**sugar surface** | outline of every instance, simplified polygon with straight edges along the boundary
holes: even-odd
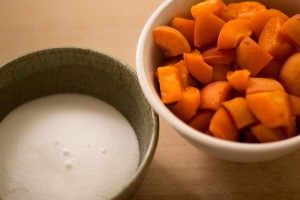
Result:
[[[108,199],[126,183],[138,166],[139,158],[139,149],[136,136],[133,129],[125,118],[114,108],[108,104],[92,97],[74,94],[63,94],[50,96],[35,100],[21,106],[10,113],[0,124],[0,200],[64,200],[68,199],[81,200]]]

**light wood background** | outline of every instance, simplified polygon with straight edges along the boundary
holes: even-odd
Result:
[[[161,4],[164,0],[0,0],[0,64],[3,64],[17,57],[36,50],[52,47],[70,46],[87,48],[108,53],[123,60],[135,69],[135,52],[140,32],[153,11]],[[224,200],[251,199],[255,200],[270,199],[281,199],[296,200],[300,199],[300,151],[276,160],[262,163],[250,164],[242,164],[223,161],[210,156],[193,147],[180,137],[165,121],[160,119],[160,134],[158,146],[152,165],[143,183],[134,196],[133,200],[209,200],[220,199]]]

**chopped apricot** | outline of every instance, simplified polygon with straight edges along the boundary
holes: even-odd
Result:
[[[203,11],[201,11],[195,20],[194,44],[194,46],[200,49],[206,48],[207,47],[212,46],[217,43],[218,36],[221,30],[225,23],[223,20],[211,13]]]
[[[272,18],[267,22],[262,31],[259,38],[258,43],[263,49],[275,58],[280,59],[284,59],[291,55],[293,50],[293,47],[288,41],[282,34],[280,31],[282,24],[286,21],[281,17],[277,16]]]
[[[207,49],[201,53],[203,57],[204,61],[210,65],[228,65],[232,63],[234,61],[235,57],[235,51],[232,49],[220,49],[216,47],[212,47]]]
[[[213,68],[213,79],[214,83],[216,81],[227,81],[227,76],[228,72],[232,70],[232,67],[229,65],[214,65]]]
[[[250,94],[259,92],[263,92],[280,91],[285,91],[285,90],[281,83],[278,81],[274,79],[265,78],[255,77],[250,77],[248,82],[246,90],[246,94]]]
[[[192,87],[187,87],[183,94],[183,98],[179,101],[170,107],[172,112],[179,118],[184,121],[186,122],[192,118],[196,113],[200,105],[200,93],[199,89]]]
[[[300,78],[300,52],[292,55],[285,61],[282,67],[280,72],[279,79],[282,84],[288,93],[298,96],[300,96],[300,86],[299,82]]]
[[[226,81],[218,81],[208,84],[202,88],[201,93],[201,102],[200,109],[204,109],[215,110],[219,109],[222,105],[223,102],[228,100],[232,96],[233,90],[229,83]]]
[[[182,99],[183,97],[182,92],[183,94],[183,87],[177,68],[175,68],[170,66],[167,66],[163,67],[159,67],[157,70],[159,84],[162,101],[164,103],[170,103],[178,101]]]
[[[284,34],[293,41],[296,45],[300,46],[300,14],[297,14],[295,15],[289,19],[283,24],[281,29]]]
[[[191,47],[194,43],[194,36],[195,20],[183,18],[181,17],[175,17],[171,20],[170,25],[170,26],[176,29],[182,33],[188,41]]]
[[[252,76],[256,76],[273,58],[270,54],[263,49],[253,40],[249,37],[245,37],[237,48],[236,51],[236,60],[238,64],[241,68],[249,70]]]
[[[171,57],[183,54],[183,53],[190,52],[191,48],[188,41],[187,40],[183,35],[183,34],[176,29],[168,26],[156,26],[153,31],[154,41],[156,44],[163,52],[166,57]]]
[[[208,65],[203,59],[202,55],[199,53],[191,52],[193,53],[184,53],[184,61],[187,68],[190,74],[197,80],[202,83],[206,84],[212,82],[213,74],[213,70],[212,66]]]
[[[229,72],[226,77],[229,83],[233,88],[239,92],[244,93],[245,93],[248,83],[250,75],[250,72],[248,70],[244,69],[240,70],[236,70],[233,72]]]
[[[253,125],[250,129],[253,134],[257,139],[258,141],[262,143],[278,141],[285,139],[286,137],[282,130],[279,128],[271,128],[264,125],[260,123],[259,124]]]
[[[237,129],[241,129],[257,121],[257,120],[251,112],[250,109],[249,109],[245,98],[241,97],[237,97],[230,100],[223,102],[223,104],[222,104],[227,111],[228,111],[232,118],[237,128]]]
[[[246,100],[249,108],[256,118],[263,124],[268,127],[273,128],[285,126],[288,126],[290,122],[292,116],[291,111],[288,94],[282,91],[276,90],[278,91],[266,92],[261,92],[249,94],[246,95]]]
[[[191,76],[187,69],[186,65],[185,65],[183,60],[180,60],[180,61],[174,64],[173,67],[177,68],[179,75],[181,78],[183,85],[184,89],[185,88],[189,86],[197,87],[197,84]]]
[[[265,25],[270,19],[274,17],[279,16],[285,20],[287,20],[289,17],[280,11],[276,9],[267,9],[259,11],[252,16],[250,20],[251,26],[252,24],[253,32],[258,39]]]
[[[237,141],[238,139],[238,130],[237,130],[231,117],[227,111],[222,107],[220,107],[215,113],[212,118],[209,126],[209,130],[213,135],[215,137],[226,140],[233,141]]]
[[[192,128],[210,136],[231,141],[254,143],[272,142],[293,137],[299,133],[300,127],[300,87],[299,83],[300,77],[300,13],[290,17],[279,10],[267,7],[260,1],[226,1],[227,5],[221,0],[201,0],[190,7],[189,13],[179,13],[171,19],[168,25],[159,25],[153,29],[153,37],[155,45],[160,48],[163,57],[158,57],[163,60],[157,65],[154,75],[158,82],[159,90],[162,101],[169,110],[176,116]]]
[[[244,37],[249,36],[250,36],[252,32],[252,28],[250,23],[249,20],[241,19],[234,19],[227,22],[226,23],[221,30],[219,35],[218,38],[217,47],[220,49],[231,49],[236,48]]]
[[[222,0],[215,0],[213,1],[209,0],[205,0],[205,1],[200,2],[197,4],[192,6],[191,9],[191,14],[194,19],[198,18],[197,17],[199,12],[204,11],[209,12],[217,16],[223,15],[224,11],[225,13],[226,6],[223,2]]]
[[[226,10],[217,15],[219,17],[226,22],[227,22],[233,19],[233,17],[225,11],[227,10],[225,9]],[[227,6],[226,7],[227,9]]]
[[[227,11],[228,15],[232,16],[232,18],[243,18],[247,19],[251,18],[254,14],[261,10],[265,10],[266,9],[265,5],[255,1],[244,1],[246,2],[229,3],[227,6],[226,13]]]
[[[200,110],[202,111],[198,111],[196,115],[188,122],[188,126],[189,125],[195,129],[202,132],[207,132],[212,116],[213,118],[214,112],[215,111],[207,110]]]

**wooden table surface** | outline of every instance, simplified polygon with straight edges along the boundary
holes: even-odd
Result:
[[[5,63],[21,55],[37,50],[52,47],[71,46],[87,48],[105,52],[119,58],[135,68],[135,54],[137,43],[141,30],[153,11],[164,1],[162,0],[59,0],[0,0],[0,64]],[[267,162],[252,164],[246,164],[234,163],[220,160],[204,153],[189,144],[178,135],[164,120],[160,119],[160,135],[157,150],[149,171],[143,183],[132,199],[137,200],[209,200],[220,199],[224,200],[247,199],[259,200],[264,199],[300,199],[300,150],[282,158]]]

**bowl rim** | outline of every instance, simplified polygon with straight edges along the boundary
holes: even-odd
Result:
[[[172,126],[177,130],[177,132],[185,138],[191,139],[204,146],[209,147],[216,146],[225,150],[231,150],[243,152],[257,153],[262,152],[270,152],[275,149],[288,149],[292,148],[296,150],[300,143],[300,135],[280,141],[273,142],[267,143],[241,143],[232,141],[228,141],[216,138],[200,132],[192,128],[175,116],[162,102],[157,94],[153,94],[152,91],[153,87],[148,83],[147,74],[144,67],[144,55],[145,43],[152,35],[151,31],[156,20],[156,18],[160,16],[167,8],[169,6],[175,2],[174,0],[167,0],[160,5],[154,12],[150,17],[143,28],[138,42],[136,53],[136,65],[138,78],[143,91],[146,97],[151,105],[158,114]]]

